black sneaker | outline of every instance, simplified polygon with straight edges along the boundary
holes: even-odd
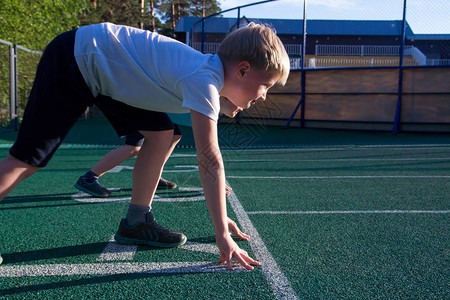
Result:
[[[95,197],[110,197],[111,195],[111,191],[110,191],[101,185],[99,184],[97,180],[91,183],[87,182],[82,178],[84,177],[80,177],[77,182],[74,186],[78,189],[91,195]]]
[[[146,221],[132,226],[128,226],[125,218],[122,219],[118,230],[115,236],[115,240],[120,244],[145,245],[163,248],[177,247],[183,245],[187,240],[186,236],[182,233],[172,232],[158,224],[155,220],[152,212],[148,212],[146,215]]]
[[[177,184],[175,183],[162,178],[163,177],[161,177],[158,184],[157,189],[175,189],[177,186]]]

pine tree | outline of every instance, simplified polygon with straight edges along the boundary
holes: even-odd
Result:
[[[94,23],[109,22],[132,26],[158,32],[168,36],[174,36],[174,31],[176,24],[182,16],[206,16],[220,11],[219,3],[215,0],[153,0],[89,0],[89,9],[79,17],[81,25],[96,24]]]
[[[158,2],[157,8],[162,20],[164,23],[163,27],[160,30],[161,33],[170,36],[174,36],[174,31],[176,24],[181,17],[186,16],[195,16],[202,17],[207,16],[220,11],[219,3],[215,0],[208,0],[210,1],[202,0],[162,0]]]
[[[146,15],[142,13],[141,1],[137,0],[91,0],[89,4],[89,8],[87,12],[79,17],[82,25],[94,24],[104,22],[111,22],[116,24],[127,25],[135,27],[141,27],[140,25],[148,21]]]

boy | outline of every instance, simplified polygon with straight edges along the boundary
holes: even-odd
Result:
[[[10,154],[0,163],[0,200],[4,197],[19,183],[46,165],[70,129],[89,104],[95,104],[106,116],[120,136],[139,131],[145,138],[134,167],[131,201],[126,217],[121,220],[115,239],[118,243],[148,245],[160,247],[175,247],[187,242],[184,234],[167,230],[155,221],[150,207],[173,136],[174,125],[166,113],[190,113],[197,153],[200,177],[220,252],[220,261],[232,270],[233,259],[250,271],[259,263],[238,247],[230,235],[229,229],[242,239],[248,239],[227,216],[225,176],[223,163],[219,148],[216,123],[220,109],[220,96],[224,97],[233,112],[247,108],[266,97],[267,90],[276,83],[284,84],[289,74],[289,59],[282,43],[273,31],[265,26],[252,23],[229,34],[220,45],[217,54],[202,54],[187,46],[164,36],[130,27],[105,23],[82,27],[75,31],[67,32],[59,36],[49,44],[42,57],[17,140],[10,150]]]
[[[124,145],[109,152],[88,171],[78,179],[75,185],[76,188],[95,197],[111,197],[111,191],[106,188],[99,183],[98,180],[101,176],[116,166],[128,159],[137,156],[144,141],[144,136],[138,132],[126,135]],[[174,133],[171,145],[166,156],[166,160],[169,158],[174,148],[181,138],[181,131],[178,125],[174,123]],[[173,189],[177,187],[176,183],[167,180],[161,177],[158,182],[157,189]]]

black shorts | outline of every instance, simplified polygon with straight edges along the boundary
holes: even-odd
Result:
[[[136,133],[128,134],[126,135],[125,140],[125,145],[141,147],[144,141],[144,137],[141,133],[137,132]],[[174,122],[174,135],[178,135],[181,136],[182,134],[180,127],[176,124]]]
[[[97,105],[111,123],[119,136],[135,133],[141,130],[152,131],[170,130],[176,128],[166,113],[149,111],[133,107],[104,96],[94,97],[84,80],[78,68],[74,55],[75,30],[58,35],[46,48],[38,65],[35,79],[24,114],[16,142],[9,151],[12,156],[28,164],[39,167],[45,167],[69,131],[89,106]]]

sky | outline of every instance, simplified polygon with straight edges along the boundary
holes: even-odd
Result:
[[[402,20],[403,16],[403,0],[307,0],[307,19],[374,20]],[[438,33],[445,34],[450,34],[450,0],[407,0],[406,20],[415,34],[421,34]],[[303,0],[278,0],[246,8],[242,8],[240,15],[252,18],[303,19]],[[252,3],[260,2],[262,0],[219,0],[220,7],[224,10]],[[224,14],[225,17],[237,17],[237,10]]]

